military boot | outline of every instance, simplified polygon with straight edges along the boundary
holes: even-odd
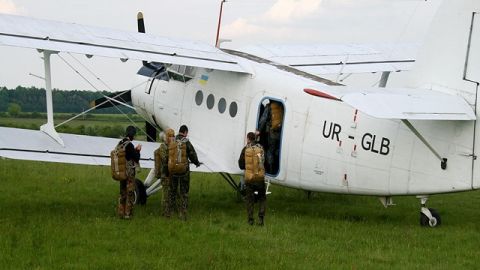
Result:
[[[120,204],[117,207],[117,215],[119,218],[123,218],[125,214],[125,209],[124,205]]]
[[[264,226],[264,217],[263,216],[259,216],[258,226],[259,225],[260,226]]]

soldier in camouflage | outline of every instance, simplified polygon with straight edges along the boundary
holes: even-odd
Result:
[[[283,105],[279,102],[270,99],[269,104],[265,105],[265,109],[260,117],[258,125],[258,129],[255,135],[260,135],[262,139],[261,142],[266,152],[266,158],[265,167],[266,171],[270,174],[277,174],[279,169],[279,151],[281,135],[281,129],[272,127],[272,107],[276,106],[277,107],[283,108]]]
[[[175,207],[176,203],[176,198],[178,185],[180,189],[180,194],[179,194],[181,202],[180,203],[179,215],[182,220],[186,220],[187,218],[188,201],[189,191],[190,175],[190,171],[187,166],[187,172],[181,175],[171,175],[170,205]],[[199,161],[196,152],[192,144],[187,138],[188,132],[188,128],[186,125],[182,125],[179,130],[178,134],[175,138],[176,141],[181,140],[186,141],[186,149],[188,160],[194,164],[198,167],[202,164]]]
[[[127,164],[126,168],[127,172],[127,180],[123,181],[120,181],[120,196],[118,202],[117,213],[120,218],[129,219],[132,217],[133,213],[135,182],[136,167],[138,166],[140,158],[140,152],[142,147],[140,143],[135,147],[131,142],[136,134],[136,128],[132,126],[128,126],[126,130],[126,137],[119,142],[119,144],[124,144],[127,140],[130,141],[125,148]]]
[[[264,220],[266,209],[266,189],[264,180],[259,181],[250,183],[246,182],[245,184],[246,194],[246,203],[248,223],[250,225],[254,225],[254,205],[255,201],[258,201],[259,207],[258,217],[259,217],[258,223],[259,227],[264,225]],[[249,132],[247,135],[247,144],[242,150],[241,154],[239,158],[238,163],[240,169],[244,170],[246,169],[245,154],[247,147],[251,147],[254,146],[258,147],[263,148],[261,145],[256,143],[255,138],[255,133]],[[263,162],[263,156],[262,159]]]
[[[171,178],[168,171],[168,145],[174,141],[175,137],[174,130],[169,128],[165,132],[163,136],[164,143],[161,143],[159,148],[160,154],[160,165],[156,173],[157,177],[161,178],[161,183],[163,191],[162,204],[163,208],[162,215],[166,217],[171,217],[172,207],[170,203],[170,196]]]

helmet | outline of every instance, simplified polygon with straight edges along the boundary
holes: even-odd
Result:
[[[134,137],[136,134],[136,128],[133,126],[128,126],[126,129],[126,136],[129,137]]]

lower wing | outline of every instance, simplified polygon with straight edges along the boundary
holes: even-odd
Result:
[[[115,147],[120,139],[91,136],[59,133],[64,142],[64,147],[60,145],[45,133],[41,131],[12,128],[0,127],[0,157],[15,159],[52,162],[92,165],[101,165],[108,166],[111,164],[110,157],[110,153]],[[141,142],[142,146],[140,164],[142,168],[154,168],[154,163],[153,152],[160,144],[153,142],[133,141],[135,145]],[[222,168],[221,165],[214,162],[200,149],[196,149],[199,160],[206,165],[197,168],[191,166],[192,171],[198,171],[209,172],[213,171],[220,172],[227,172],[228,168]]]

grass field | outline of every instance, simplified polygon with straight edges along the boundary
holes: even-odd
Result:
[[[109,167],[97,167],[0,159],[0,268],[5,269],[388,269],[478,269],[480,233],[480,192],[473,192],[432,196],[428,205],[439,210],[444,224],[434,229],[419,227],[419,201],[412,197],[395,197],[397,206],[384,210],[376,198],[318,193],[308,200],[303,191],[274,186],[269,196],[265,228],[247,225],[244,205],[238,201],[234,191],[216,174],[193,174],[191,179],[189,220],[185,223],[176,218],[167,219],[160,217],[160,194],[153,195],[145,206],[136,206],[134,218],[128,221],[116,219],[114,212],[119,184],[109,179]]]
[[[145,129],[145,121],[138,115],[130,115],[130,116],[110,114],[89,114],[84,117],[80,117],[73,120],[58,127],[57,126],[57,131],[63,133],[69,133],[87,135],[109,137],[117,138],[123,135],[126,127],[130,125],[133,125],[143,130]],[[46,123],[46,116],[42,113],[40,118],[34,118],[26,116],[22,117],[0,117],[0,126],[19,128],[28,129],[39,130],[40,126]],[[71,118],[74,114],[59,113],[54,114],[54,120],[55,126],[66,120]],[[136,139],[141,140],[147,139],[143,132],[139,131],[137,135]]]

